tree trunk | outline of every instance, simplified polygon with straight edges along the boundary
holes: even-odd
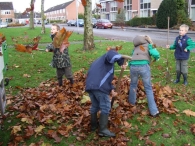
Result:
[[[95,48],[94,41],[93,31],[92,24],[92,0],[87,0],[87,4],[84,8],[85,12],[84,10],[84,45],[83,49],[86,50],[93,50]]]
[[[34,10],[33,10],[31,11],[30,12],[30,23],[29,27],[30,29],[34,29]],[[34,4],[34,1],[36,0],[31,0],[31,3],[29,4]]]
[[[41,34],[45,34],[45,26],[44,19],[45,21],[44,12],[44,0],[41,0],[41,11],[42,25]]]

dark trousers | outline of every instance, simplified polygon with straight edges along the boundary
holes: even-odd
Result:
[[[57,68],[56,73],[57,73],[57,77],[59,85],[61,86],[62,84],[63,75],[65,75],[66,78],[70,80],[71,79],[73,79],[73,76],[71,67],[66,67],[62,68]]]

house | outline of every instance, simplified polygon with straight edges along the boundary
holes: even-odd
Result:
[[[195,21],[195,0],[186,0],[188,4],[188,10],[189,18],[193,21]]]
[[[77,11],[79,15],[79,13],[85,14],[84,13],[84,8],[82,4],[80,3],[81,4],[76,4],[76,0],[74,0],[54,6],[45,11],[44,13],[47,19],[52,20],[60,20],[65,21],[73,19],[75,19],[76,21],[77,17]]]
[[[111,21],[115,21],[117,13],[119,8],[125,10],[126,21],[130,20],[131,19],[136,16],[143,17],[147,17],[151,16],[157,12],[159,6],[162,1],[163,0],[124,0],[124,2],[120,2],[113,0],[100,0],[101,6],[102,6],[101,11],[101,18],[105,18],[110,20]]]
[[[9,23],[14,21],[14,12],[13,3],[11,2],[0,2],[0,23],[1,21],[4,22],[8,22]]]
[[[24,13],[26,14],[19,13],[15,13],[15,22],[22,24],[29,24],[30,17],[30,13]],[[34,12],[34,21],[39,20],[41,20],[41,13]]]

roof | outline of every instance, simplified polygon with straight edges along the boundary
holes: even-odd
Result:
[[[57,5],[52,7],[48,9],[43,13],[45,13],[58,10],[66,8],[67,6],[73,2],[73,0],[71,1]]]
[[[13,3],[11,2],[0,2],[0,10],[14,10],[13,5]]]

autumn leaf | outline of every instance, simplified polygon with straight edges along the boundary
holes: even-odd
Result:
[[[96,2],[96,6],[100,8],[102,8],[102,5],[101,4],[97,4]]]
[[[11,133],[14,134],[15,134],[20,131],[21,131],[21,125],[17,126],[13,126],[12,129]]]
[[[145,52],[145,48],[141,45],[140,46],[140,50],[144,52]]]
[[[42,132],[42,131],[45,127],[41,125],[37,127],[37,129],[36,127],[34,131],[38,134],[38,133]]]
[[[83,6],[85,7],[87,4],[86,0],[81,0]]]
[[[90,97],[85,95],[83,95],[81,102],[82,104],[87,102],[90,101]]]
[[[188,109],[184,110],[183,113],[184,113],[188,116],[194,116],[195,118],[195,112],[192,111]]]
[[[121,3],[122,2],[124,2],[124,0],[114,0]]]

